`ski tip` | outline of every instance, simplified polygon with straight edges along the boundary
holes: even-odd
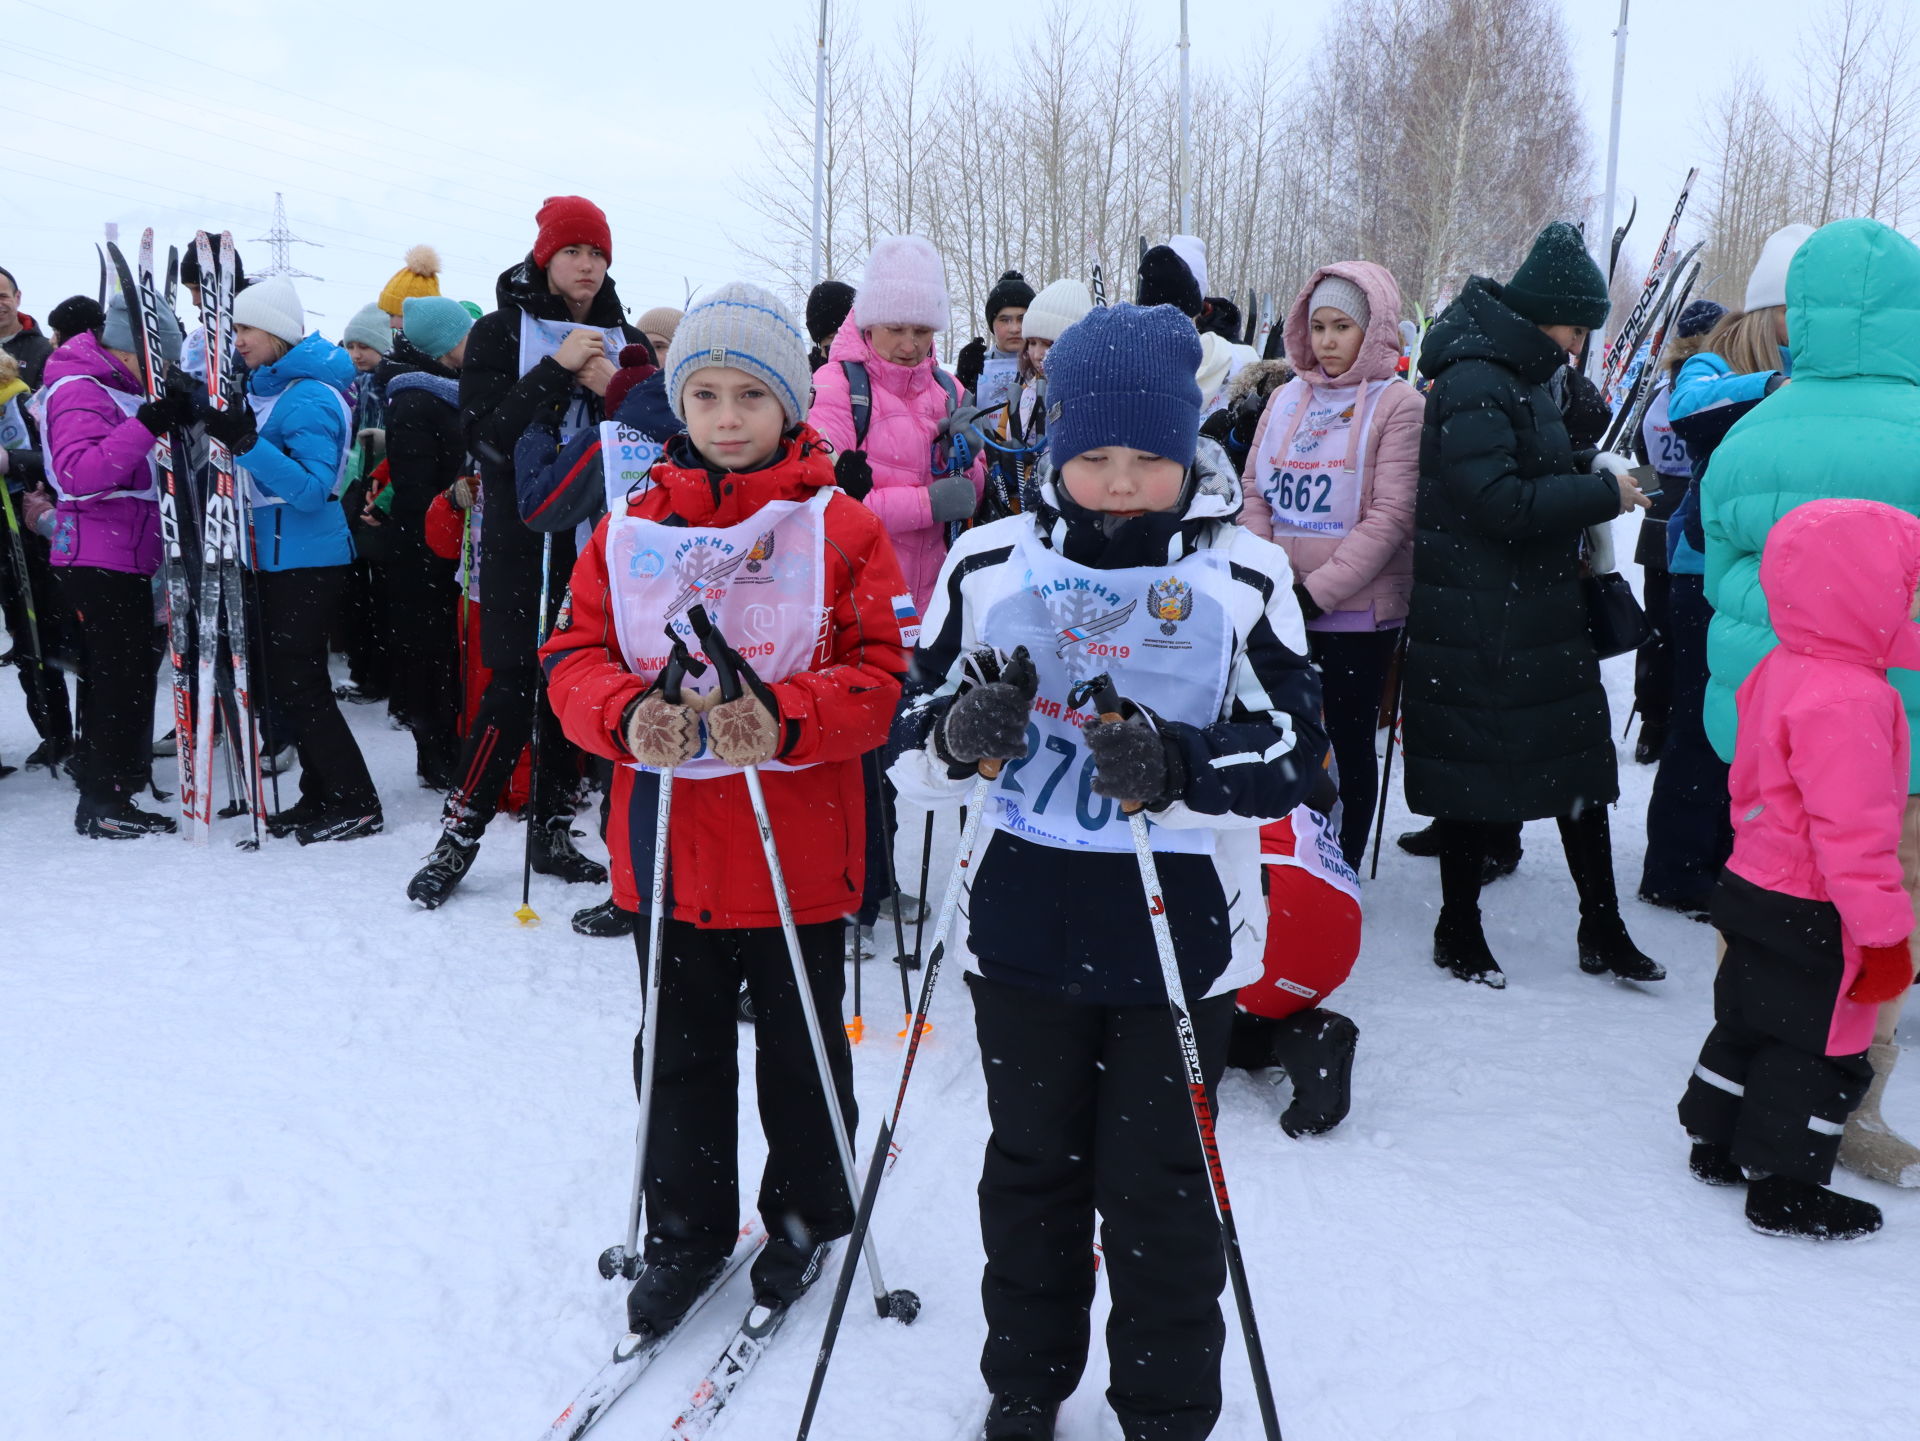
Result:
[[[524,927],[538,926],[541,922],[541,918],[529,904],[524,904],[514,912],[514,917],[517,923]]]

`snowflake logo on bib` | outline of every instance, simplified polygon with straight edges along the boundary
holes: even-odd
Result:
[[[664,617],[670,620],[704,595],[710,601],[717,601],[726,581],[746,560],[746,553],[728,554],[714,551],[703,545],[695,545],[687,554],[679,558],[678,567],[680,586],[673,601],[665,610]]]
[[[1171,576],[1149,588],[1148,603],[1150,614],[1160,620],[1162,633],[1171,637],[1175,632],[1177,623],[1189,619],[1193,609],[1193,593],[1191,587],[1177,577]]]
[[[746,568],[749,572],[758,573],[762,568],[762,563],[773,559],[776,543],[775,531],[769,530],[760,535],[746,557]]]

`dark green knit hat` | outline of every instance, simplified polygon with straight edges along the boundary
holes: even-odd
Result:
[[[1577,325],[1593,329],[1604,323],[1611,308],[1606,280],[1587,250],[1579,230],[1567,222],[1550,223],[1536,238],[1528,255],[1501,292],[1507,306],[1521,316],[1541,325]]]

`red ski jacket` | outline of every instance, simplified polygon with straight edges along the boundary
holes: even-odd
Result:
[[[826,506],[825,602],[829,615],[809,668],[771,685],[785,733],[779,759],[807,769],[762,772],[763,787],[796,924],[836,920],[858,909],[864,882],[865,818],[860,756],[883,745],[900,698],[907,657],[900,625],[916,620],[892,545],[874,512],[838,493]],[[770,878],[742,775],[678,780],[670,825],[669,914],[706,929],[778,926]],[[622,716],[645,686],[626,666],[614,627],[605,562],[607,521],[603,518],[575,566],[559,626],[541,650],[551,704],[568,738],[595,755],[630,763],[621,732]],[[652,473],[653,487],[628,505],[627,515],[673,524],[725,527],[741,524],[772,500],[804,500],[835,483],[830,455],[817,433],[804,426],[783,441],[783,453],[764,470],[713,473],[701,465],[685,436],[677,437]],[[647,777],[642,804],[634,804],[638,772],[618,764],[608,830],[617,905],[638,910],[642,885],[650,888],[655,789]]]

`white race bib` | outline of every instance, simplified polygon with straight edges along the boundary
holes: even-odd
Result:
[[[31,449],[31,438],[23,415],[17,400],[8,400],[0,410],[0,449]]]
[[[568,335],[581,328],[597,330],[602,334],[608,358],[617,367],[620,353],[626,343],[625,331],[618,327],[583,326],[571,321],[537,319],[521,311],[519,330],[519,374],[523,377],[543,359],[556,354]],[[560,428],[560,441],[562,445],[592,423],[587,393],[576,385]]]
[[[1672,478],[1686,478],[1691,476],[1691,462],[1685,443],[1674,433],[1669,414],[1670,388],[1663,386],[1650,403],[1643,422],[1643,440],[1652,466],[1659,475]]]
[[[606,510],[610,515],[623,515],[628,504],[651,487],[650,470],[663,454],[664,446],[641,430],[613,421],[604,421],[599,428],[603,460]]]
[[[126,418],[133,418],[147,398],[142,394],[124,392],[105,385],[93,376],[70,374],[59,378],[32,396],[29,403],[33,409],[43,438],[45,469],[50,485],[60,499],[77,503],[115,499],[158,500],[160,493],[159,468],[157,453],[158,439],[148,455],[146,483],[86,496],[72,496],[65,490],[53,460],[54,453],[47,420],[51,396],[62,387],[75,382],[91,381],[107,394]]]
[[[1130,824],[1116,802],[1092,792],[1093,761],[1079,734],[1094,712],[1069,706],[1070,693],[1076,684],[1107,672],[1122,695],[1165,719],[1204,727],[1219,719],[1236,644],[1226,596],[1231,574],[1225,553],[1209,550],[1184,558],[1178,565],[1107,571],[1082,567],[1042,545],[1027,526],[1020,541],[1021,565],[1005,567],[1010,583],[1005,593],[985,605],[980,638],[1004,653],[1024,644],[1038,672],[1039,685],[1029,724],[1027,755],[1006,765],[992,790],[989,820],[1001,830],[1050,846],[1118,851],[1132,849]],[[1206,854],[1214,849],[1211,829],[1153,828],[1155,850]]]
[[[1380,392],[1391,382],[1376,382],[1321,392],[1297,377],[1279,391],[1254,470],[1262,497],[1271,509],[1273,538],[1344,538],[1359,519],[1368,432]]]
[[[340,407],[345,421],[345,442],[341,447],[332,494],[336,501],[343,495],[347,485],[354,431],[352,410],[341,393],[323,382],[316,380],[310,383],[322,385]],[[273,396],[259,396],[249,391],[246,398],[255,415],[257,430],[263,434],[278,403],[294,388],[290,386]],[[285,504],[284,500],[262,487],[244,467],[236,466],[237,473],[245,479],[248,505],[259,507]]]
[[[828,614],[824,605],[825,537],[824,512],[834,492],[825,488],[808,501],[772,501],[741,525],[723,529],[671,526],[614,512],[607,525],[606,562],[615,628],[628,669],[649,684],[665,667],[672,651],[666,630],[684,639],[690,652],[705,660],[687,615],[694,603],[704,606],[728,641],[764,682],[781,681],[812,664]],[[704,749],[675,775],[694,778],[738,773]],[[718,688],[711,668],[703,677],[686,679],[685,690],[704,694]],[[764,770],[803,769],[770,760]]]

